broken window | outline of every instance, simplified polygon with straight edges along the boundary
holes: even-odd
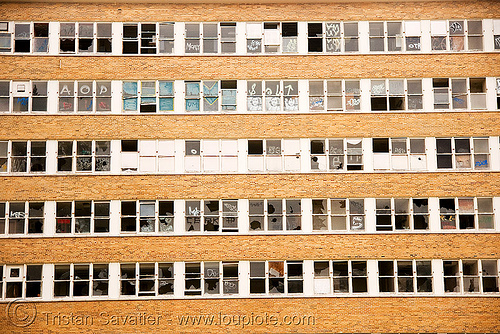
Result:
[[[164,54],[172,54],[174,51],[174,37],[175,35],[174,30],[175,22],[166,22],[164,23],[159,23],[159,53]]]
[[[249,207],[250,231],[272,231],[295,230],[301,230],[301,200],[249,200]]]
[[[282,22],[282,51],[284,53],[296,53],[298,50],[298,45],[297,41],[298,33],[298,22]]]
[[[95,172],[110,171],[110,162],[111,158],[110,147],[110,141],[58,141],[58,154],[57,158],[58,164],[58,172],[69,172],[73,171],[80,172]]]
[[[32,141],[28,142],[21,142],[13,141],[12,143],[10,155],[11,155],[11,161],[10,170],[12,173],[27,172],[33,173],[34,172],[46,172],[46,142],[36,142]]]
[[[174,98],[173,81],[150,81],[130,82],[123,81],[122,86],[123,112],[132,112],[151,113],[173,111],[174,105]]]
[[[42,273],[42,265],[27,265],[13,266],[7,265],[5,275],[3,275],[3,266],[0,266],[0,274],[2,274],[2,278],[0,280],[0,287],[2,287],[2,282],[5,278],[5,298],[37,298],[41,297]],[[2,295],[0,292],[0,298]]]
[[[120,264],[120,273],[121,295],[128,295],[142,297],[164,295],[172,295],[174,290],[173,278],[174,272],[173,263],[136,263],[132,264]]]
[[[197,263],[185,263],[185,282],[184,295],[188,296],[197,295],[202,295],[201,274],[201,263],[199,262]]]
[[[151,233],[160,232],[173,232],[174,212],[174,201],[152,201],[142,200],[140,201],[121,201],[121,232],[128,232]]]
[[[10,202],[8,205],[8,212],[7,216],[5,215],[6,203],[2,203],[0,206],[0,213],[2,216],[2,220],[0,223],[0,234],[8,233],[9,234],[38,234],[43,233],[44,219],[44,202]],[[7,233],[5,230],[6,226],[8,228]]]
[[[436,138],[437,152],[437,165],[438,169],[446,168],[467,169],[487,170],[490,169],[489,158],[489,138],[460,138],[455,138],[451,139],[447,138]]]
[[[59,49],[60,53],[76,53],[76,23],[60,23],[59,44]]]
[[[439,201],[440,209],[440,213],[441,229],[456,229],[456,207],[454,198],[440,198]]]
[[[271,261],[263,262],[250,262],[250,294],[265,294],[266,292],[270,294],[299,294],[303,293],[303,265],[302,261]]]
[[[469,78],[470,90],[470,99],[471,109],[487,109],[486,102],[486,78]]]
[[[321,111],[325,110],[325,105],[327,111],[343,111],[360,110],[360,93],[359,80],[327,80],[326,83],[323,81],[309,81],[309,109],[312,111]],[[343,100],[345,100],[345,105],[344,107]],[[326,93],[325,90],[325,85],[326,87]]]
[[[215,232],[219,231],[226,232],[238,232],[238,200],[205,200],[203,201],[186,201],[185,213],[186,225],[186,231],[196,231]],[[220,226],[222,221],[222,229]]]
[[[315,294],[327,294],[331,293],[333,285],[333,293],[336,294],[361,293],[367,292],[367,272],[366,261],[335,261],[314,261],[314,290]]]
[[[444,276],[445,292],[465,293],[466,294],[473,293],[498,292],[498,273],[496,260],[468,260],[443,261]],[[463,286],[461,283],[463,280]]]
[[[89,233],[109,233],[110,211],[110,201],[102,201],[98,202],[94,201],[75,201],[73,202],[56,202],[56,233],[72,233],[76,234]]]
[[[349,231],[364,230],[364,200],[350,199],[318,199],[312,199],[312,205],[313,231],[327,230],[336,231]]]
[[[449,40],[450,50],[453,51],[460,51],[464,50],[465,46],[465,30],[464,21],[451,21],[451,20],[448,22],[449,26]]]
[[[396,273],[397,281],[396,279],[397,289],[391,289],[394,282],[391,282],[391,277],[390,265],[393,261],[379,261],[379,271],[382,267],[383,275],[379,275],[379,282],[381,282],[381,292],[387,292],[396,291],[400,293],[429,293],[433,291],[432,276],[432,270],[431,261],[396,260]]]
[[[480,292],[479,266],[478,260],[462,260],[463,283],[463,287],[464,293],[476,293]]]

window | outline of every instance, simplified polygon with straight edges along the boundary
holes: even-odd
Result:
[[[300,171],[300,156],[301,152],[300,147],[300,141],[297,139],[278,139],[274,140],[269,139],[265,140],[248,140],[248,171]]]
[[[216,172],[220,171],[227,172],[236,172],[238,169],[238,159],[237,161],[238,151],[237,140],[185,140],[185,148],[184,167],[186,172]]]
[[[268,294],[272,295],[281,294],[303,294],[303,265],[302,261],[261,261],[259,262],[250,262],[250,294]]]
[[[374,166],[374,170],[427,170],[427,163],[425,145],[425,139],[407,138],[372,138]]]
[[[360,91],[360,80],[329,80],[325,81],[309,81],[309,109],[312,111],[325,111],[325,106],[327,111],[353,111],[360,110],[360,102],[361,98]]]
[[[223,80],[221,81],[203,81],[202,89],[203,93],[202,99],[200,99],[200,82],[185,82],[185,109],[187,112],[194,111],[203,111],[207,112],[218,111],[236,111],[236,96],[237,80]]]
[[[334,231],[363,231],[365,228],[365,220],[364,199],[312,199],[312,213],[313,231],[323,231],[327,230]]]
[[[9,112],[7,111],[18,112],[32,112],[47,111],[47,81],[27,81],[23,82],[17,81],[12,81],[12,91],[10,91],[8,80],[3,82],[0,82],[0,111]]]
[[[367,279],[367,265],[366,261],[341,261],[336,260],[332,261],[314,261],[314,294],[331,294],[333,290],[333,294],[361,293],[366,293],[368,290]]]
[[[0,203],[0,234],[39,234],[43,233],[44,219],[44,202],[14,202],[6,203]]]
[[[247,81],[247,111],[269,111],[273,112],[286,111],[299,111],[299,98],[298,81]],[[265,107],[263,110],[263,103]]]
[[[174,27],[175,23],[173,22],[167,22],[165,23],[159,23],[159,53],[164,54],[172,54],[174,51]]]
[[[500,50],[500,20],[493,20],[493,24],[494,44],[494,49],[496,50]]]
[[[30,53],[31,49],[30,45],[31,31],[31,27],[30,23],[15,23],[14,42],[14,52],[19,53]]]
[[[121,201],[121,232],[128,232],[151,233],[160,232],[173,232],[174,214],[174,201]]]
[[[298,22],[282,22],[282,51],[284,53],[294,53],[298,52],[298,46],[297,42],[298,32]]]
[[[2,170],[5,172],[9,171],[12,173],[27,173],[46,172],[46,142],[24,141],[11,141],[11,151],[7,152],[8,142],[0,142],[0,160],[2,160],[2,155],[4,164]],[[8,171],[6,165],[8,156],[10,152],[10,169]]]
[[[448,22],[443,20],[444,21],[431,21],[431,38],[432,50],[441,51],[449,50],[452,51],[475,50],[483,50],[483,29],[481,20],[449,20]]]
[[[138,171],[138,161],[139,157],[138,148],[138,140],[121,140],[121,167],[122,171]]]
[[[138,54],[140,50],[140,54],[157,54],[157,48],[156,44],[157,38],[156,27],[156,23],[123,23],[123,46],[122,50],[123,54]],[[139,47],[139,41],[140,43],[140,48]]]
[[[497,78],[496,81],[496,86],[497,104],[497,109],[500,109],[500,78]],[[0,98],[0,103],[3,104],[2,102],[3,98]],[[0,82],[0,86],[1,88],[1,84]],[[499,40],[500,42],[500,39]]]
[[[286,231],[301,230],[301,199],[294,200],[290,199],[284,200],[277,199],[279,200],[249,200],[249,212],[250,230],[251,232],[260,231]]]
[[[78,53],[84,54],[87,53],[111,53],[112,45],[112,27],[111,23],[79,23],[77,36],[78,38]],[[73,37],[75,33],[68,33],[63,36],[62,23],[61,26],[61,37]],[[62,39],[61,44],[62,46]]]
[[[421,230],[429,230],[429,224],[428,199],[413,199],[398,198],[394,199],[376,199],[376,231]]]
[[[133,264],[120,264],[121,274],[120,273],[121,293],[122,296],[136,296],[140,297],[155,296],[173,295],[174,291],[174,268],[173,263],[135,263]]]
[[[107,264],[69,264],[65,265],[54,265],[54,297],[72,297],[107,296],[109,283],[108,266]]]
[[[247,23],[246,26],[247,49],[247,53],[261,53],[262,51],[262,24],[260,23]]]
[[[447,260],[443,261],[444,277],[445,292],[469,294],[470,293],[499,293],[498,282],[497,260]]]
[[[36,298],[41,297],[42,271],[42,265],[7,265],[5,275],[5,298]],[[0,266],[0,274],[4,277],[2,273],[3,266]],[[2,287],[1,280],[0,282],[0,287]]]
[[[239,293],[238,264],[237,262],[198,262],[194,263],[185,263],[185,286],[184,295],[188,296],[203,295],[231,295]]]
[[[78,81],[72,82],[59,82],[59,112],[77,112],[81,113],[88,112],[111,112],[111,81]]]
[[[155,172],[174,172],[175,166],[175,148],[173,140],[139,140],[139,171],[144,173]],[[128,157],[126,151],[124,156],[126,160],[123,162],[127,163]],[[136,157],[131,158],[136,164]]]
[[[406,87],[404,78],[399,80],[393,79],[387,80],[371,80],[371,109],[374,111],[395,111],[411,109],[412,110],[418,110],[422,109],[422,86],[421,79],[407,80],[407,85]]]
[[[200,23],[185,23],[185,53],[203,53],[207,54],[228,53],[236,53],[236,23],[226,22],[219,23],[202,23],[200,28]]]
[[[321,23],[308,23],[308,52],[323,52],[323,24]]]
[[[405,47],[407,52],[421,51],[421,32],[420,21],[406,21],[404,22],[405,28],[405,37],[406,43]]]
[[[400,260],[394,261],[391,260],[387,261],[378,261],[379,291],[381,292],[414,293],[430,293],[433,291],[432,282],[432,270],[431,261]]]
[[[101,233],[109,233],[110,215],[110,201],[75,201],[73,202],[56,202],[56,233],[88,234]]]
[[[97,172],[110,171],[111,152],[110,151],[110,141],[58,141],[58,155],[57,159],[58,163],[58,172]]]
[[[437,154],[437,169],[463,169],[486,170],[490,170],[489,143],[489,138],[436,138]]]
[[[329,171],[363,170],[362,152],[363,152],[361,139],[331,139],[325,140],[310,140],[311,166],[311,170],[327,171],[327,165]]]
[[[280,44],[280,22],[264,22],[264,53],[275,53],[279,52]]]
[[[145,113],[166,112],[174,110],[174,94],[173,81],[158,81],[158,89],[156,88],[157,82],[155,81],[145,81],[135,82],[123,81],[122,86],[123,112],[138,112]],[[139,86],[141,90],[137,90]]]
[[[185,228],[187,232],[220,232],[238,232],[238,200],[205,200],[201,201],[185,201]]]
[[[76,53],[76,23],[60,23],[60,44],[60,53]]]
[[[11,30],[12,28],[9,22],[0,22],[0,53],[11,52],[12,50],[12,34]]]
[[[439,198],[440,208],[440,213],[441,229],[458,229],[462,230],[467,229],[494,229],[494,218],[492,198]]]

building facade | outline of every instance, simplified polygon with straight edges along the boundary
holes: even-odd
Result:
[[[0,324],[6,333],[131,332],[161,332],[448,333],[500,333],[500,122],[500,2],[474,1],[275,3],[89,3],[28,3],[0,3],[0,308]]]

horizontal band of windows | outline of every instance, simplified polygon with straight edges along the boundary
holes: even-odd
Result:
[[[175,174],[192,173],[292,173],[327,172],[393,172],[454,171],[495,171],[500,169],[500,146],[498,137],[473,137],[415,138],[399,137],[395,138],[282,139],[214,139],[192,140],[121,140],[104,141],[100,140],[32,141],[0,141],[0,173],[13,174],[39,174],[88,173],[102,174],[139,173]]]
[[[340,260],[289,260],[174,262],[42,264],[18,265],[0,265],[0,290],[2,299],[22,298],[51,300],[93,298],[147,298],[164,297],[168,298],[219,297],[342,296],[442,296],[464,295],[499,296],[499,260],[495,259],[430,259],[398,260],[386,259],[362,260]]]
[[[93,55],[201,55],[316,54],[399,53],[487,51],[500,51],[500,20],[483,19],[455,20],[413,20],[409,21],[347,22],[340,21],[328,22],[218,22],[202,23],[186,22],[104,23],[82,22],[78,23],[62,22],[0,22],[0,52],[8,54]]]
[[[263,199],[147,200],[106,201],[0,202],[0,236],[11,237],[38,236],[45,237],[52,236],[59,237],[63,236],[156,235],[196,235],[233,234],[254,235],[263,234],[366,233],[411,233],[462,232],[469,233],[484,232],[495,233],[500,230],[500,219],[495,213],[500,207],[500,197],[465,197],[427,198],[406,198]]]
[[[295,80],[171,80],[111,81],[0,81],[0,112],[44,114],[87,114],[91,113],[102,114],[142,114],[255,113],[272,113],[401,112],[406,111],[417,112],[444,111],[448,110],[459,111],[469,110],[491,111],[500,109],[500,78],[476,78],[367,79]]]

